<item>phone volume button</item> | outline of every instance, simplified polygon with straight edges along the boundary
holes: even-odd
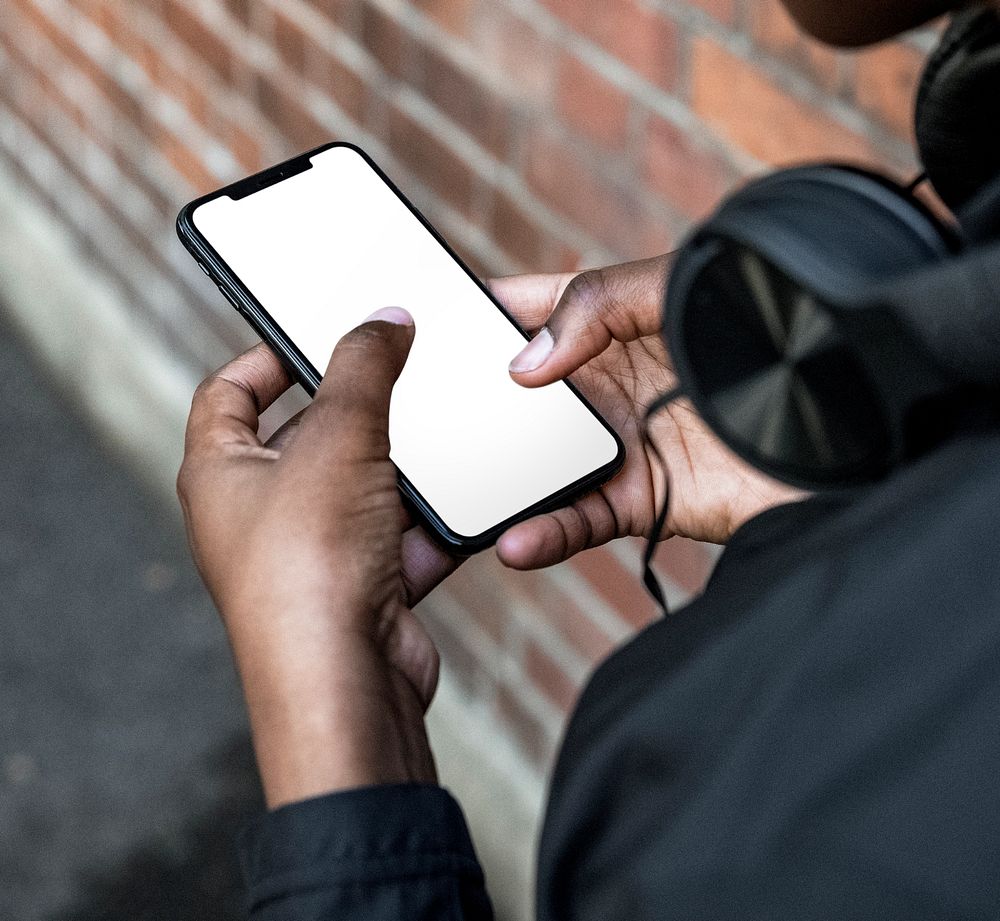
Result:
[[[233,308],[240,312],[242,312],[240,305],[230,293],[220,285],[216,284],[220,291]]]

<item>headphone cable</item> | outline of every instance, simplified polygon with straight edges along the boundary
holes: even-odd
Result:
[[[654,523],[647,539],[643,557],[643,581],[646,589],[660,607],[665,617],[669,615],[670,611],[666,596],[652,567],[652,561],[669,513],[670,497],[670,479],[669,468],[649,431],[649,425],[653,416],[683,394],[680,388],[675,389],[659,396],[646,410],[641,423],[641,434],[645,444],[651,449],[663,473],[664,479],[664,496],[662,505],[655,517]]]

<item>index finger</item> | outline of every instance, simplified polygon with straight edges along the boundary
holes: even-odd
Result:
[[[291,386],[292,381],[274,352],[264,343],[259,343],[228,363],[204,380],[197,389],[194,395],[186,433],[186,454],[198,450],[208,444],[235,442],[260,446],[257,431],[259,417],[275,400]]]

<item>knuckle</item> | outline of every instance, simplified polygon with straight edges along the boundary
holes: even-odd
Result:
[[[176,494],[182,505],[182,507],[186,506],[187,501],[191,494],[193,485],[192,481],[193,477],[193,473],[191,464],[189,460],[185,460],[182,464],[178,472],[175,484]]]
[[[322,420],[323,426],[329,430],[339,444],[355,443],[372,444],[380,437],[387,439],[382,401],[365,386],[348,385],[341,387],[331,388],[322,394],[318,394],[312,408]]]
[[[344,352],[361,351],[368,351],[374,348],[379,348],[384,343],[389,341],[389,336],[386,328],[388,324],[374,323],[365,323],[347,333],[338,344],[338,349]]]
[[[387,324],[366,324],[347,333],[336,345],[329,367],[337,384],[321,390],[317,397],[328,397],[336,399],[338,395],[349,394],[362,399],[372,390],[381,391],[383,382],[391,375],[398,372],[400,363],[398,343],[394,342],[392,328]]]
[[[192,409],[204,406],[212,403],[227,384],[217,373],[211,375],[203,380],[196,388],[192,400]]]
[[[607,284],[605,274],[602,269],[591,269],[574,276],[568,284],[565,296],[565,302],[575,310],[583,312],[588,315],[596,315],[602,313],[606,307],[607,293]]]
[[[210,384],[214,376],[205,379],[200,382],[195,389],[191,401],[191,407],[192,411],[205,402]]]

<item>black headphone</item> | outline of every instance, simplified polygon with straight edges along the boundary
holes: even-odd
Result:
[[[954,226],[937,217],[906,187],[872,172],[830,163],[785,170],[749,184],[726,201],[679,251],[668,286],[663,331],[684,394],[719,437],[750,464],[786,482],[810,488],[854,485],[874,481],[939,444],[974,407],[988,418],[1000,420],[1000,14],[980,7],[956,15],[928,64],[917,99],[917,136],[926,175],[958,220]]]

